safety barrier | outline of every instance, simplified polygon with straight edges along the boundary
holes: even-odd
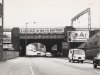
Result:
[[[99,49],[92,49],[90,50],[86,50],[86,59],[94,59],[92,58],[96,57],[97,53],[99,53]]]
[[[86,48],[80,48],[84,50],[85,50],[86,58],[87,59],[93,59],[95,56],[96,58],[96,56],[100,51],[100,47],[89,47],[91,48],[88,47]]]

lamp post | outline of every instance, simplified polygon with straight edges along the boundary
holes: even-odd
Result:
[[[3,5],[3,0],[2,1],[2,3],[0,5],[0,21],[1,19],[0,24],[1,22],[0,26],[1,24],[0,29],[0,62],[3,61],[3,7],[4,3]]]

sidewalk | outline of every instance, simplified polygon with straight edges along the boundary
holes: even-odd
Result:
[[[17,59],[13,59],[2,62],[0,62],[0,75],[32,75],[31,72],[29,65],[27,64],[25,59],[23,58],[15,58]]]

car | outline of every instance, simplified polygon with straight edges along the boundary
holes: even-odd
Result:
[[[45,56],[45,53],[40,51],[37,51],[37,56]]]
[[[41,56],[45,56],[45,52],[41,52]]]
[[[32,50],[27,50],[26,52],[26,56],[36,56],[37,55],[36,51]]]
[[[95,58],[94,56],[93,63],[93,67],[96,68],[98,67],[96,66],[100,66],[100,54],[99,52]]]
[[[40,51],[36,51],[38,57],[39,55],[40,57],[41,53]]]
[[[50,52],[46,52],[46,56],[49,57],[53,56],[52,55]]]
[[[69,62],[73,61],[71,62],[77,61],[83,63],[84,60],[85,62],[85,51],[81,49],[70,49],[68,55]]]

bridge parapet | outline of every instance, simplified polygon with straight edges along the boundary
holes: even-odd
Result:
[[[21,34],[55,34],[53,33],[57,34],[61,34],[64,33],[64,28],[21,28],[20,31]]]

